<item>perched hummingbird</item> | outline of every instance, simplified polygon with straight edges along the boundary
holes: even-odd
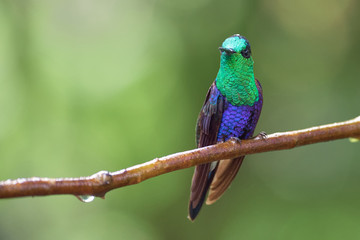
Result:
[[[251,138],[259,118],[263,102],[262,89],[260,83],[254,76],[250,45],[247,39],[239,34],[235,34],[225,40],[219,49],[221,53],[220,62],[220,68],[216,78],[208,91],[205,101],[198,117],[196,128],[196,140],[198,148],[215,144],[219,142],[225,141],[230,138],[245,139]],[[209,191],[206,204],[211,204],[218,200],[229,186],[236,175],[242,163],[244,156],[233,159],[226,159],[196,166],[192,181],[191,192],[189,206],[189,219],[194,220],[198,214],[206,197],[207,192]]]

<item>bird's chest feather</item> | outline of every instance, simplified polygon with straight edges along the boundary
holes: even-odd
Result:
[[[242,139],[246,139],[250,137],[253,133],[255,126],[252,126],[254,114],[255,107],[246,105],[239,106],[235,106],[227,102],[225,108],[222,118],[221,123],[218,134],[217,140],[218,142],[227,140],[231,137],[236,137]]]

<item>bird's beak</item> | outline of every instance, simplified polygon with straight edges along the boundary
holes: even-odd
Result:
[[[228,54],[232,54],[236,53],[236,51],[230,48],[227,48],[219,47],[219,50],[222,52],[226,52]]]

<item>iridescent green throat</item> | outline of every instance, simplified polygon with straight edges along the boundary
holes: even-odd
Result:
[[[246,105],[253,106],[255,102],[259,100],[259,93],[256,86],[253,69],[253,62],[252,57],[247,59],[243,58],[240,54],[236,54],[228,55],[224,53],[221,55],[220,68],[216,80],[216,85],[219,90],[226,98],[231,104],[235,106]]]

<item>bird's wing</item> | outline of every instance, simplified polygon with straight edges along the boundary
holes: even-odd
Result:
[[[215,144],[217,140],[218,131],[221,123],[222,116],[224,111],[224,107],[225,99],[220,93],[216,86],[215,81],[209,89],[205,100],[202,108],[200,112],[197,120],[196,131],[196,142],[198,148],[210,145]]]
[[[196,132],[196,139],[198,147],[202,147],[210,145],[215,144],[217,140],[217,136],[221,121],[224,108],[225,99],[220,93],[216,86],[215,81],[211,86],[207,94],[205,101],[201,110],[197,121]],[[189,206],[189,217],[192,221],[196,217],[205,199],[206,194],[211,182],[214,175],[214,169],[211,169],[211,163],[195,166],[195,171],[193,176],[191,190]]]
[[[243,161],[244,156],[238,158],[232,159],[228,159],[219,161],[216,172],[211,183],[209,193],[206,202],[208,205],[213,203],[220,198],[225,191],[230,185],[232,181],[236,175]],[[259,100],[254,104],[252,116],[248,120],[247,128],[241,138],[242,139],[246,139],[252,136],[259,118],[262,107],[263,99],[261,86],[258,80],[256,78],[256,85],[258,89],[259,93]]]

